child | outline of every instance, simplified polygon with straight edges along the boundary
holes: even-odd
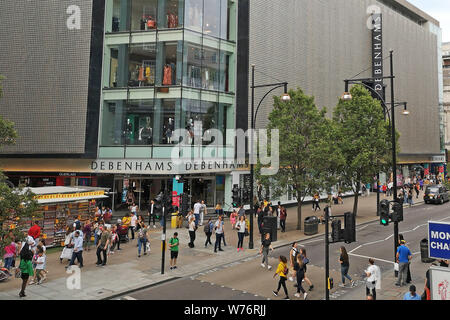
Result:
[[[168,243],[168,247],[170,248],[171,255],[170,266],[170,270],[175,269],[177,268],[176,263],[178,256],[178,249],[179,243],[178,234],[176,231],[173,236],[169,241]]]
[[[236,210],[233,210],[233,211],[230,216],[230,220],[232,227],[232,229],[235,229],[237,215]]]
[[[13,263],[14,257],[15,259],[17,249],[14,241],[13,239],[9,245],[5,247],[4,262],[4,267],[9,270],[11,269]]]
[[[279,259],[279,264],[273,277],[274,279],[278,273],[280,277],[280,279],[278,285],[277,291],[273,291],[274,296],[278,296],[278,293],[282,285],[286,296],[283,300],[289,300],[288,292],[287,290],[286,283],[288,270],[287,263],[287,258],[284,256],[280,256]]]
[[[35,274],[34,278],[30,283],[30,285],[35,284],[40,284],[44,281],[46,280],[45,272],[44,268],[46,263],[46,256],[42,247],[38,247],[37,251],[38,253],[33,258],[33,265],[35,265]]]

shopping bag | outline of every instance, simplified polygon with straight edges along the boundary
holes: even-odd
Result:
[[[150,246],[150,242],[147,242],[146,244],[146,248],[147,252],[151,253],[150,252],[150,248],[151,250]]]
[[[394,263],[394,271],[399,271],[399,264],[398,263]]]
[[[65,247],[62,252],[60,258],[61,259],[71,259],[73,254],[73,250],[74,249],[70,248]]]

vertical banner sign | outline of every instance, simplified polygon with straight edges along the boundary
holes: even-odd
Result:
[[[384,99],[385,99],[383,91],[383,57],[382,34],[382,13],[372,13],[372,21],[373,25],[372,34],[372,75],[374,79],[374,88],[377,93]]]

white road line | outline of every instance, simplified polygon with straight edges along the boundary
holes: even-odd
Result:
[[[355,251],[363,246],[361,245],[359,245],[359,246],[350,251],[349,254],[353,252],[354,251]]]
[[[130,296],[124,296],[123,299],[128,300],[138,300]]]
[[[395,262],[384,260],[385,259],[380,259],[367,256],[359,255],[351,253],[347,253],[350,255],[363,258],[367,258],[367,259],[371,258],[375,260],[384,262],[389,263],[395,264],[393,263]]]

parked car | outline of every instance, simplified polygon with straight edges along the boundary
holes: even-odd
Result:
[[[424,196],[424,200],[426,204],[431,203],[436,203],[441,204],[450,200],[447,189],[444,186],[440,185],[431,185],[426,187]]]

